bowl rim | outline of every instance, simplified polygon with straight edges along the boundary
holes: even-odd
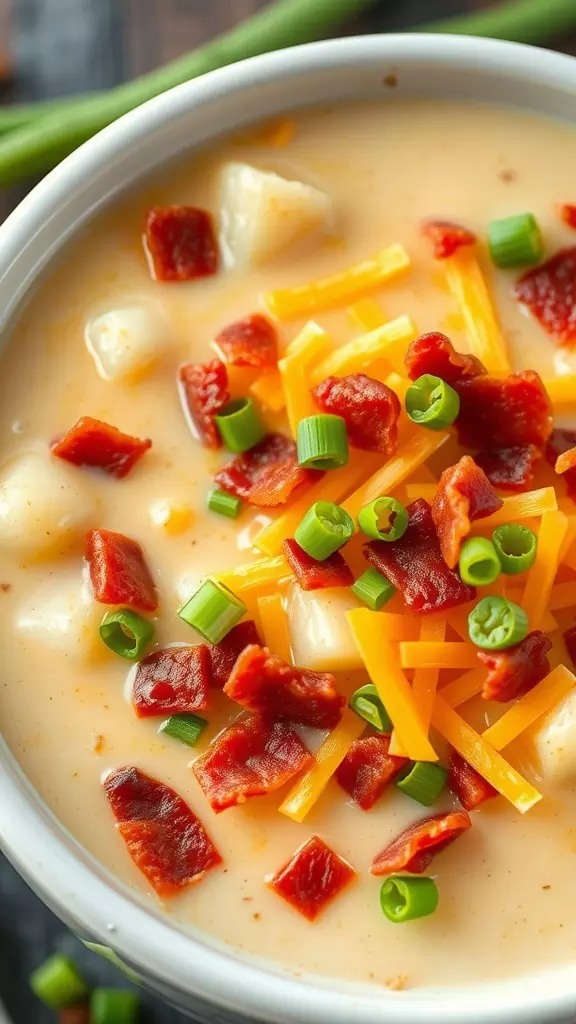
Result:
[[[464,1014],[472,1024],[484,1024],[489,1020],[539,1023],[558,1020],[576,1012],[576,969],[558,968],[534,977],[485,982],[464,988],[414,989],[400,994],[360,985],[334,991],[335,980],[328,978],[309,983],[221,951],[175,929],[129,898],[127,891],[68,835],[24,776],[4,742],[0,772],[0,839],[6,854],[50,906],[73,915],[79,929],[89,931],[163,985],[205,1000],[213,1007],[280,1024],[348,1023],[365,1024],[411,1024],[426,1019],[427,1024],[460,1024]],[[569,88],[576,96],[576,60],[569,56],[518,44],[477,38],[415,33],[361,36],[318,42],[252,58],[183,84],[143,104],[88,141],[45,177],[0,227],[0,282],[15,284],[7,321],[39,272],[37,263],[23,275],[22,258],[33,244],[49,212],[56,209],[109,159],[137,144],[138,139],[187,113],[193,105],[215,102],[234,91],[348,63],[360,66],[366,59],[408,63],[425,60],[452,68],[475,67],[488,74],[505,66],[508,74],[521,81]],[[68,237],[79,228],[75,220]]]

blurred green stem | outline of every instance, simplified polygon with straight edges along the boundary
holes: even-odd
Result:
[[[420,31],[475,35],[512,40],[527,43],[541,43],[576,26],[576,0],[510,0],[497,6],[462,16],[458,16],[418,27]]]

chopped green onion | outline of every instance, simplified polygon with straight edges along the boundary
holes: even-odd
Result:
[[[318,470],[330,470],[346,465],[349,459],[348,440],[345,422],[342,417],[329,414],[320,414],[305,418],[299,422],[297,432],[297,440],[298,462],[299,466]]]
[[[242,503],[241,499],[221,490],[215,489],[208,493],[207,505],[210,510],[219,514],[232,518],[236,518],[239,514],[242,507]]]
[[[91,1024],[136,1024],[139,1015],[140,999],[137,993],[129,990],[102,988],[96,988],[92,994],[90,1005]]]
[[[247,608],[230,590],[214,580],[207,579],[185,605],[179,609],[178,614],[181,619],[193,628],[208,642],[214,644],[220,642],[227,634],[241,619],[246,612]]]
[[[493,650],[501,650],[506,649],[520,642],[528,633],[528,618],[523,609],[517,605],[501,597],[494,596],[482,599],[471,612],[468,617],[469,635],[473,643],[482,648]]]
[[[190,713],[179,713],[172,716],[162,723],[158,731],[166,734],[173,738],[193,747],[196,745],[202,733],[208,724],[207,720]]]
[[[384,604],[394,596],[396,589],[384,575],[374,568],[369,568],[356,580],[351,589],[354,594],[370,608],[374,611],[378,611]]]
[[[67,957],[57,953],[52,956],[33,972],[29,979],[31,988],[36,996],[46,1005],[56,1010],[68,1005],[81,1001],[88,995],[88,989],[72,960]]]
[[[358,523],[361,529],[368,537],[385,541],[395,541],[401,538],[407,529],[409,521],[409,516],[405,507],[393,497],[384,496],[376,499],[366,506],[362,508],[358,514]]]
[[[501,268],[512,268],[536,264],[541,260],[544,252],[544,246],[542,236],[538,225],[532,213],[526,213],[492,221],[489,226],[488,233],[488,241],[491,258],[495,265]]]
[[[366,721],[381,733],[388,733],[392,731],[393,724],[380,698],[376,687],[370,683],[359,688],[352,696],[349,706],[357,715]]]
[[[229,450],[236,453],[247,451],[260,442],[266,434],[266,430],[259,417],[252,399],[244,397],[235,400],[227,404],[214,418],[223,441]]]
[[[537,550],[538,538],[529,528],[523,525],[510,523],[498,527],[493,534],[493,542],[500,562],[502,573],[509,575],[519,574],[529,569],[535,561]]]
[[[345,510],[333,502],[320,501],[311,506],[297,527],[294,536],[295,540],[305,552],[315,559],[321,561],[329,557],[349,540],[354,532],[354,522]]]
[[[408,389],[405,400],[405,406],[407,414],[412,421],[428,429],[440,431],[451,425],[457,417],[460,409],[460,400],[456,391],[440,378],[429,374],[425,374],[418,378]]]
[[[419,761],[413,763],[409,768],[395,783],[398,788],[418,802],[428,807],[433,805],[443,790],[447,779],[447,772],[442,766],[433,762],[423,762]]]
[[[493,543],[488,539],[481,537],[469,537],[462,544],[459,559],[459,570],[462,581],[467,584],[474,586],[486,586],[494,582],[500,574],[500,563],[497,551]]]
[[[106,614],[100,626],[99,632],[102,640],[107,647],[118,655],[126,659],[137,660],[152,640],[154,635],[154,625],[149,621],[130,609],[124,608]]]
[[[424,877],[390,876],[382,885],[380,893],[380,902],[382,911],[388,920],[394,923],[400,923],[428,916],[436,911],[439,900],[438,888],[432,878]]]

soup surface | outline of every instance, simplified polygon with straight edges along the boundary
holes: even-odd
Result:
[[[105,865],[185,929],[199,929],[245,952],[267,958],[285,970],[401,987],[468,983],[570,962],[576,951],[576,920],[569,901],[576,863],[576,797],[570,773],[559,783],[542,769],[526,734],[503,753],[545,797],[523,815],[502,796],[471,812],[472,826],[428,867],[441,895],[436,914],[404,925],[387,922],[378,903],[382,880],[368,872],[374,856],[414,820],[460,805],[448,788],[431,811],[392,786],[367,813],[332,778],[301,824],[277,810],[292,785],[215,814],[191,769],[191,763],[242,709],[215,689],[203,716],[210,722],[193,750],[157,729],[167,716],[137,717],[131,702],[131,664],[107,649],[97,633],[105,608],[89,595],[83,542],[88,529],[114,530],[140,542],[160,598],[154,615],[155,647],[201,640],[177,614],[207,576],[268,555],[252,546],[260,530],[279,510],[244,507],[237,520],[216,514],[205,507],[214,473],[229,456],[201,447],[186,421],[175,382],[179,365],[215,359],[211,341],[224,326],[263,309],[261,295],[331,274],[399,242],[412,260],[409,269],[365,293],[380,306],[382,320],[410,316],[418,333],[443,330],[459,352],[471,351],[465,320],[420,224],[434,217],[464,225],[479,237],[478,252],[514,370],[536,369],[546,381],[576,373],[576,354],[555,342],[510,293],[521,270],[499,270],[490,263],[485,242],[489,222],[531,210],[543,231],[547,255],[576,242],[576,235],[558,216],[557,204],[575,199],[576,136],[569,128],[505,110],[454,103],[396,100],[306,111],[274,127],[228,140],[166,172],[99,218],[71,248],[25,308],[4,355],[0,387],[0,458],[3,480],[19,472],[30,497],[11,509],[11,491],[2,490],[0,658],[3,666],[0,706],[2,732],[28,777],[64,825]],[[143,249],[142,232],[147,208],[183,204],[222,214],[221,172],[232,160],[312,186],[329,198],[310,213],[312,230],[274,254],[278,220],[253,243],[259,262],[252,262],[246,222],[235,240],[230,229],[226,269],[187,283],[154,281]],[[201,882],[162,902],[130,858],[101,783],[106,772],[127,765],[134,765],[174,789],[198,815],[223,859]],[[265,883],[311,835],[320,835],[358,874],[312,924]],[[57,459],[48,450],[82,415],[95,417],[140,438],[152,438],[152,446],[123,479]],[[338,688],[347,695],[367,679],[350,636],[324,658],[314,609],[308,606],[290,621],[296,663],[336,671]],[[98,336],[93,323],[109,311],[128,310],[137,351],[122,356],[142,372],[112,379],[102,338],[120,324],[109,319]],[[360,294],[310,314],[339,346],[364,332],[350,312]],[[461,454],[452,442],[394,494],[403,504],[413,499],[419,483],[429,498],[432,481]],[[458,709],[479,732],[499,716],[504,706],[476,698]],[[244,594],[250,618],[259,616],[257,597],[280,592],[293,610],[298,584],[273,582]],[[551,664],[573,665],[561,647],[561,631],[573,622],[574,608],[566,603],[556,614]],[[246,395],[258,372],[233,366],[229,378],[233,396]],[[308,316],[277,322],[280,352],[298,335]],[[530,489],[554,484],[554,470],[543,460]],[[570,426],[572,409],[553,398],[555,426]],[[284,414],[262,410],[266,427],[289,433]],[[561,567],[556,583],[576,582],[575,559]],[[355,577],[365,568],[357,545],[349,558]],[[307,729],[304,739],[314,751],[326,733]],[[317,591],[309,596],[323,602],[339,602],[342,593]],[[458,672],[440,669],[440,687],[468,669],[467,661]],[[233,204],[238,181],[231,181],[227,202]],[[396,598],[382,613],[403,611]],[[430,734],[445,763],[443,740]],[[364,303],[356,317],[376,312]],[[462,639],[449,629],[446,642]]]

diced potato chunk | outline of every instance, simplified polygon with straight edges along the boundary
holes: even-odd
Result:
[[[351,592],[340,589],[328,589],[316,591],[304,591],[294,584],[290,591],[288,603],[289,629],[294,661],[297,666],[319,671],[351,671],[362,668],[362,663],[345,617],[346,612],[360,604]]]
[[[545,718],[539,728],[533,732],[532,737],[544,778],[559,784],[572,783],[576,782],[576,693],[572,693]]]
[[[55,546],[71,541],[90,524],[94,513],[95,501],[92,483],[88,474],[53,457],[47,453],[33,452],[27,453],[11,461],[0,472],[0,546],[8,546],[32,556],[48,551]]]
[[[270,260],[296,241],[315,235],[326,228],[331,212],[331,204],[327,195],[318,189],[298,181],[290,181],[274,173],[261,171],[247,164],[233,162],[226,165],[222,173],[221,205],[220,210],[222,246],[227,264],[242,266],[258,265]]]
[[[85,330],[86,345],[96,364],[99,374],[105,379],[114,381],[132,378],[140,375],[153,364],[165,349],[168,335],[168,326],[160,312],[152,307],[136,305],[109,311],[89,322]]]
[[[63,655],[85,658],[99,650],[101,644],[98,628],[103,616],[103,609],[93,600],[88,582],[83,579],[81,571],[77,569],[60,574],[57,579],[49,578],[20,609],[17,618],[17,628],[27,635]]]

